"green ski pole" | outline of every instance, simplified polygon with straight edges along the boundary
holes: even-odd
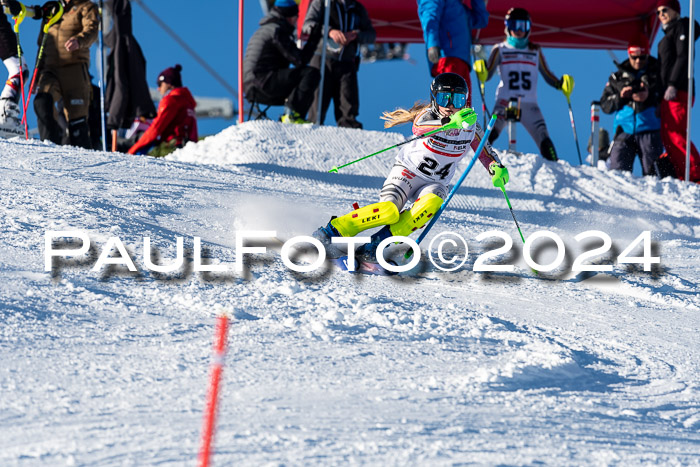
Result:
[[[409,139],[397,144],[368,155],[362,157],[342,165],[336,166],[329,170],[329,173],[338,173],[339,169],[343,168],[363,160],[377,155],[400,146],[445,130],[471,126],[476,122],[477,116],[472,108],[464,108],[453,115],[448,123],[439,128],[418,136]]]
[[[501,190],[504,196],[510,211],[515,222],[516,226],[521,238],[522,242],[525,243],[525,239],[518,222],[514,214],[511,203],[510,204],[509,198],[504,187],[500,187]]]
[[[518,222],[516,218],[511,204],[509,200],[509,198],[504,187],[500,187],[504,196],[508,206],[511,214],[515,223],[521,239],[523,243],[524,245],[525,243],[525,239],[521,229]],[[533,272],[537,275],[539,275],[538,271],[532,268],[531,268]]]

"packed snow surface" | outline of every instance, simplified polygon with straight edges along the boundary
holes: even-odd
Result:
[[[240,124],[162,159],[96,152],[18,140],[0,140],[0,223],[0,465],[193,465],[197,458],[211,361],[215,316],[226,311],[231,317],[213,460],[216,465],[452,465],[700,465],[700,190],[698,185],[548,162],[536,155],[502,154],[511,174],[507,192],[525,238],[544,230],[561,238],[567,252],[560,268],[537,274],[524,262],[524,247],[502,194],[478,162],[426,240],[420,265],[395,277],[353,275],[326,265],[314,273],[296,273],[282,263],[281,244],[294,236],[306,235],[353,205],[375,202],[396,150],[385,153],[330,174],[328,169],[404,140],[400,134],[311,126],[285,126],[269,121]],[[460,234],[470,246],[466,264],[455,271],[442,271],[426,257],[428,243],[440,233]],[[45,262],[47,231],[76,231],[89,235],[89,253]],[[488,231],[502,231],[514,240],[511,250],[484,263],[515,264],[514,272],[474,272],[477,257],[504,244],[498,237],[475,240]],[[243,272],[235,271],[237,232],[273,230],[278,238],[256,241],[267,253],[246,254]],[[650,255],[661,259],[646,272],[641,264],[618,264],[617,257],[645,231],[650,231]],[[590,229],[606,233],[613,246],[583,262],[612,266],[612,271],[574,272],[571,266],[582,253],[603,246],[602,238],[574,239]],[[162,266],[175,262],[177,237],[184,239],[184,265],[172,273],[148,270],[146,258]],[[203,264],[225,268],[223,272],[195,272],[195,237],[201,238]],[[540,239],[537,261],[546,265],[556,254],[553,242]],[[116,247],[123,244],[137,271],[108,261],[127,262]],[[68,238],[49,247],[78,249],[82,241]],[[313,251],[294,256],[299,265],[314,260]],[[152,250],[144,259],[144,236],[151,238]],[[628,256],[642,256],[643,241]],[[447,256],[465,252],[446,248]]]

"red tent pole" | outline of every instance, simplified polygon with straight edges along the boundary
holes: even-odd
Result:
[[[238,107],[238,123],[243,123],[244,110],[243,91],[243,24],[244,4],[244,0],[239,0],[239,8],[238,15],[239,19],[238,32],[238,99],[239,103]]]

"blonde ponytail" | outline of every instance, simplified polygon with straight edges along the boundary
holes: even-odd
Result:
[[[385,111],[380,118],[385,120],[384,127],[388,128],[409,122],[413,122],[416,116],[422,111],[430,105],[417,101],[416,101],[411,108],[407,110],[402,108],[398,108],[390,112]]]

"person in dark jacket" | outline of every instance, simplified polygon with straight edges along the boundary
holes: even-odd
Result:
[[[127,0],[116,0],[111,3],[112,22],[113,26],[110,32],[105,35],[105,44],[111,50],[107,59],[107,67],[105,97],[106,125],[109,129],[129,128],[135,120],[140,118],[151,119],[156,116],[156,109],[150,94],[146,76],[146,61],[141,48],[133,34],[131,3]]]
[[[658,76],[659,69],[657,60],[649,55],[648,39],[641,38],[631,42],[628,47],[628,59],[618,65],[618,70],[610,75],[600,100],[603,112],[609,114],[615,112],[615,122],[616,133],[608,163],[608,169],[632,171],[635,157],[639,153],[644,175],[658,175],[656,163],[663,150],[660,132],[661,123],[658,114],[658,103],[662,91]]]
[[[355,0],[330,0],[329,35],[327,43],[326,58],[320,123],[324,122],[331,99],[334,103],[335,117],[338,127],[362,128],[362,124],[357,119],[359,112],[359,89],[357,75],[360,59],[360,44],[371,44],[375,42],[376,34],[366,10],[363,5]],[[308,34],[323,27],[325,11],[325,0],[312,0],[309,5],[302,29],[304,33]],[[321,40],[310,65],[320,70],[323,44]],[[319,96],[317,91],[310,112],[310,120],[317,121],[318,103]]]
[[[690,23],[689,18],[680,18],[680,4],[678,0],[658,0],[657,5],[657,14],[662,25],[664,35],[658,46],[658,54],[660,65],[661,84],[664,89],[660,107],[661,115],[661,134],[662,140],[675,171],[675,176],[680,179],[685,178],[687,132],[688,96],[688,52],[690,33]],[[690,180],[700,182],[700,155],[695,145],[691,144],[690,171]],[[700,26],[695,20],[694,27],[693,41],[697,40]]]
[[[163,97],[159,104],[157,116],[139,140],[127,152],[131,154],[146,154],[156,145],[163,142],[173,141],[177,147],[181,147],[189,141],[197,142],[198,138],[197,125],[195,114],[196,103],[189,90],[182,86],[181,72],[182,68],[180,64],[162,71],[157,80],[159,92]]]
[[[272,101],[286,98],[285,113],[281,120],[286,123],[306,123],[305,119],[320,79],[320,71],[307,65],[320,38],[319,32],[312,34],[302,50],[297,47],[294,36],[296,22],[298,18],[298,7],[294,0],[276,0],[272,9],[260,22],[260,27],[252,36],[247,46],[244,61],[244,91],[251,100]],[[289,68],[291,63],[295,68]]]

